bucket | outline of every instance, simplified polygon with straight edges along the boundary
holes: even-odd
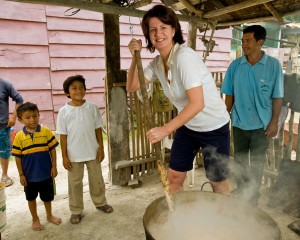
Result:
[[[0,183],[0,232],[1,234],[4,230],[6,226],[6,202],[5,187],[5,183],[1,182]]]
[[[281,240],[281,235],[280,230],[276,222],[267,214],[258,208],[246,202],[242,202],[236,198],[216,193],[195,191],[187,191],[173,194],[175,213],[170,213],[164,196],[156,199],[148,206],[143,217],[143,222],[146,238],[146,240],[180,240],[184,239],[219,240],[246,240],[250,239],[263,240]]]

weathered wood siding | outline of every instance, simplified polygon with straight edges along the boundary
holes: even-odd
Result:
[[[103,17],[101,13],[86,11],[82,10],[73,16],[64,16],[65,11],[69,8],[12,2],[0,0],[0,76],[10,81],[21,93],[26,101],[37,103],[41,114],[41,123],[54,130],[56,115],[60,107],[64,105],[67,100],[62,90],[62,83],[69,75],[82,74],[86,79],[87,90],[86,99],[97,103],[100,109],[105,108],[104,90],[105,64],[103,25]],[[231,29],[215,31],[215,39],[217,45],[207,59],[206,63],[212,72],[225,72],[229,64],[230,58]],[[131,38],[131,28],[134,37],[144,40],[140,26],[140,19],[126,16],[120,16],[121,48],[121,69],[128,69],[131,59],[127,46]],[[150,54],[145,48],[141,54],[144,59],[143,64],[146,65],[156,54]],[[198,33],[197,50],[201,56],[204,47],[200,39],[202,34]],[[182,23],[182,29],[186,39],[188,31],[188,23]],[[20,124],[16,124],[16,130],[20,129]],[[15,104],[11,104],[11,111]]]

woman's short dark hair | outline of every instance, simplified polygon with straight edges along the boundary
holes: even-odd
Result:
[[[254,33],[254,38],[257,40],[255,41],[264,40],[265,42],[266,36],[266,29],[263,27],[259,25],[252,25],[247,27],[243,30],[243,34],[248,33]]]
[[[174,42],[177,43],[181,44],[185,42],[183,38],[181,27],[178,18],[175,13],[173,9],[170,8],[163,5],[155,5],[154,7],[147,12],[144,16],[142,20],[141,26],[142,26],[143,33],[145,37],[147,45],[147,49],[152,53],[155,51],[155,47],[152,44],[150,39],[149,30],[149,22],[151,18],[155,17],[165,24],[172,26],[175,30],[175,34],[173,38]]]
[[[17,109],[17,117],[20,119],[22,119],[22,116],[24,112],[29,111],[33,111],[33,112],[35,111],[39,113],[39,110],[36,104],[29,102],[28,102],[21,104]]]
[[[75,81],[78,81],[82,83],[84,87],[85,91],[86,90],[85,79],[82,75],[73,75],[75,76],[71,76],[66,79],[63,84],[63,89],[65,94],[69,94],[69,88],[71,84]],[[70,96],[66,96],[69,98],[70,98]]]

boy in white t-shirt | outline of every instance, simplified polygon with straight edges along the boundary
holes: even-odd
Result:
[[[84,99],[86,88],[84,76],[79,75],[69,77],[64,81],[63,86],[64,91],[67,97],[72,99],[65,106],[60,109],[57,118],[57,133],[60,134],[60,140],[64,167],[68,172],[69,207],[71,212],[70,223],[75,224],[81,222],[82,216],[82,212],[84,208],[83,199],[83,185],[84,165],[87,165],[88,174],[90,195],[93,202],[97,209],[101,210],[106,213],[112,213],[113,209],[107,202],[105,195],[105,186],[102,174],[101,163],[104,158],[104,151],[102,133],[102,120],[100,112],[97,106],[93,103],[89,102]]]

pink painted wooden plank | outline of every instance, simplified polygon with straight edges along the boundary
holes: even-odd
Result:
[[[155,51],[154,53],[150,53],[144,46],[141,51],[141,58],[144,60],[149,59],[147,60],[151,60],[159,54],[159,53]],[[120,49],[121,61],[128,59],[130,59],[131,61],[132,56],[130,52],[129,51],[128,47],[121,47]]]
[[[37,90],[46,89],[51,89],[50,76],[49,69],[47,68],[0,68],[0,76],[5,79],[6,79],[11,82],[15,87],[16,85],[18,90],[26,90],[33,89]]]
[[[126,58],[122,58],[121,61],[121,69],[126,70],[128,70],[130,66],[131,61],[131,57],[130,59],[128,58],[124,59]],[[152,58],[146,58],[142,57],[142,64],[144,68],[152,61]]]
[[[102,14],[103,13],[93,12],[95,11],[80,10],[79,12],[72,16],[65,16],[65,11],[71,8],[67,7],[51,6],[46,6],[46,15],[48,16],[63,17],[75,19],[81,18],[79,19],[88,19],[101,20],[103,19]],[[77,9],[72,9],[72,10],[67,12],[67,14],[72,14],[73,11]]]
[[[230,62],[230,53],[228,52],[216,52],[212,51],[214,52],[208,54],[210,55],[207,58],[207,60],[216,61],[225,61]],[[200,53],[199,54],[202,58],[202,53]]]
[[[141,26],[139,25],[134,25],[127,22],[121,23],[120,21],[120,34],[128,34],[126,35],[131,34],[131,27],[132,29],[132,33],[137,36],[140,36],[144,38]]]
[[[102,109],[105,105],[105,96],[104,94],[94,93],[88,93],[87,95],[86,93],[85,99],[89,101],[94,102],[99,108],[101,107]]]
[[[128,46],[129,43],[132,38],[130,34],[125,35],[124,33],[121,37],[120,44],[122,46]],[[142,36],[138,36],[134,35],[133,37],[137,39],[141,39],[142,41],[142,45],[145,46],[146,46],[145,38]]]
[[[3,19],[18,20],[27,21],[46,22],[45,12],[44,5],[33,4],[13,2],[9,1],[0,0],[0,7],[1,5],[0,12],[0,18]]]
[[[63,95],[54,95],[53,98],[53,109],[56,114],[62,106],[63,107],[66,103],[70,101],[70,99],[66,97],[66,96],[62,94]]]
[[[48,17],[47,20],[47,26],[48,30],[65,30],[72,31],[89,32],[93,32],[98,33],[103,32],[103,22],[98,20],[93,20],[65,18],[52,17]]]
[[[48,127],[49,128],[53,131],[57,128],[54,126],[56,126],[54,116],[54,112],[52,111],[40,111],[40,124]]]
[[[52,72],[50,73],[51,77],[52,89],[55,90],[59,89],[63,89],[63,84],[64,80],[70,76],[76,75],[78,74],[83,76],[86,80],[86,86],[88,90],[93,88],[97,88],[99,87],[104,88],[104,80],[105,72],[103,69],[102,71],[98,70],[92,71],[93,70],[87,71],[88,70],[83,71],[77,70],[73,70],[75,71],[60,71]]]
[[[0,67],[9,68],[11,67],[16,68],[14,67],[21,68],[29,68],[38,67],[47,68],[50,66],[49,62],[48,47],[46,46],[36,46],[16,45],[12,45],[0,44]]]
[[[103,33],[90,33],[78,32],[58,31],[48,31],[49,41],[49,43],[58,43],[77,44],[84,44],[86,45],[90,44],[99,45],[104,45],[104,38]]]
[[[1,34],[0,37],[0,43],[13,44],[18,44],[39,45],[48,45],[48,40],[46,27],[46,23],[28,22],[21,21],[5,20],[1,20],[0,23]],[[15,33],[20,33],[18,34]]]
[[[223,29],[217,30],[215,31],[213,37],[216,38],[231,38],[232,36],[232,28],[225,28],[227,29]],[[206,33],[206,37],[208,37],[209,38],[211,34],[211,30],[208,30]],[[203,31],[200,35],[202,35],[200,36],[204,35],[204,33]]]
[[[120,23],[131,23],[133,25],[140,25],[140,24],[142,20],[142,18],[132,17],[122,15],[119,19]]]
[[[50,43],[49,48],[50,57],[81,57],[85,58],[90,57],[88,58],[100,57],[104,58],[105,57],[104,52],[105,48],[101,45],[76,45],[56,44],[51,44]]]
[[[21,90],[19,91],[22,96],[24,100],[24,102],[28,102],[27,101],[37,104],[40,110],[53,110],[51,90],[29,90],[23,91],[25,90]]]
[[[71,70],[96,70],[105,69],[105,60],[100,58],[51,58],[51,71]]]
[[[226,53],[224,52],[229,53],[230,51],[231,45],[231,41],[230,39],[226,40],[222,39],[223,40],[219,39],[215,39],[216,42],[214,43],[218,44],[213,48],[213,52],[221,52]],[[201,48],[201,50],[205,49],[204,45],[202,43],[203,48]]]

